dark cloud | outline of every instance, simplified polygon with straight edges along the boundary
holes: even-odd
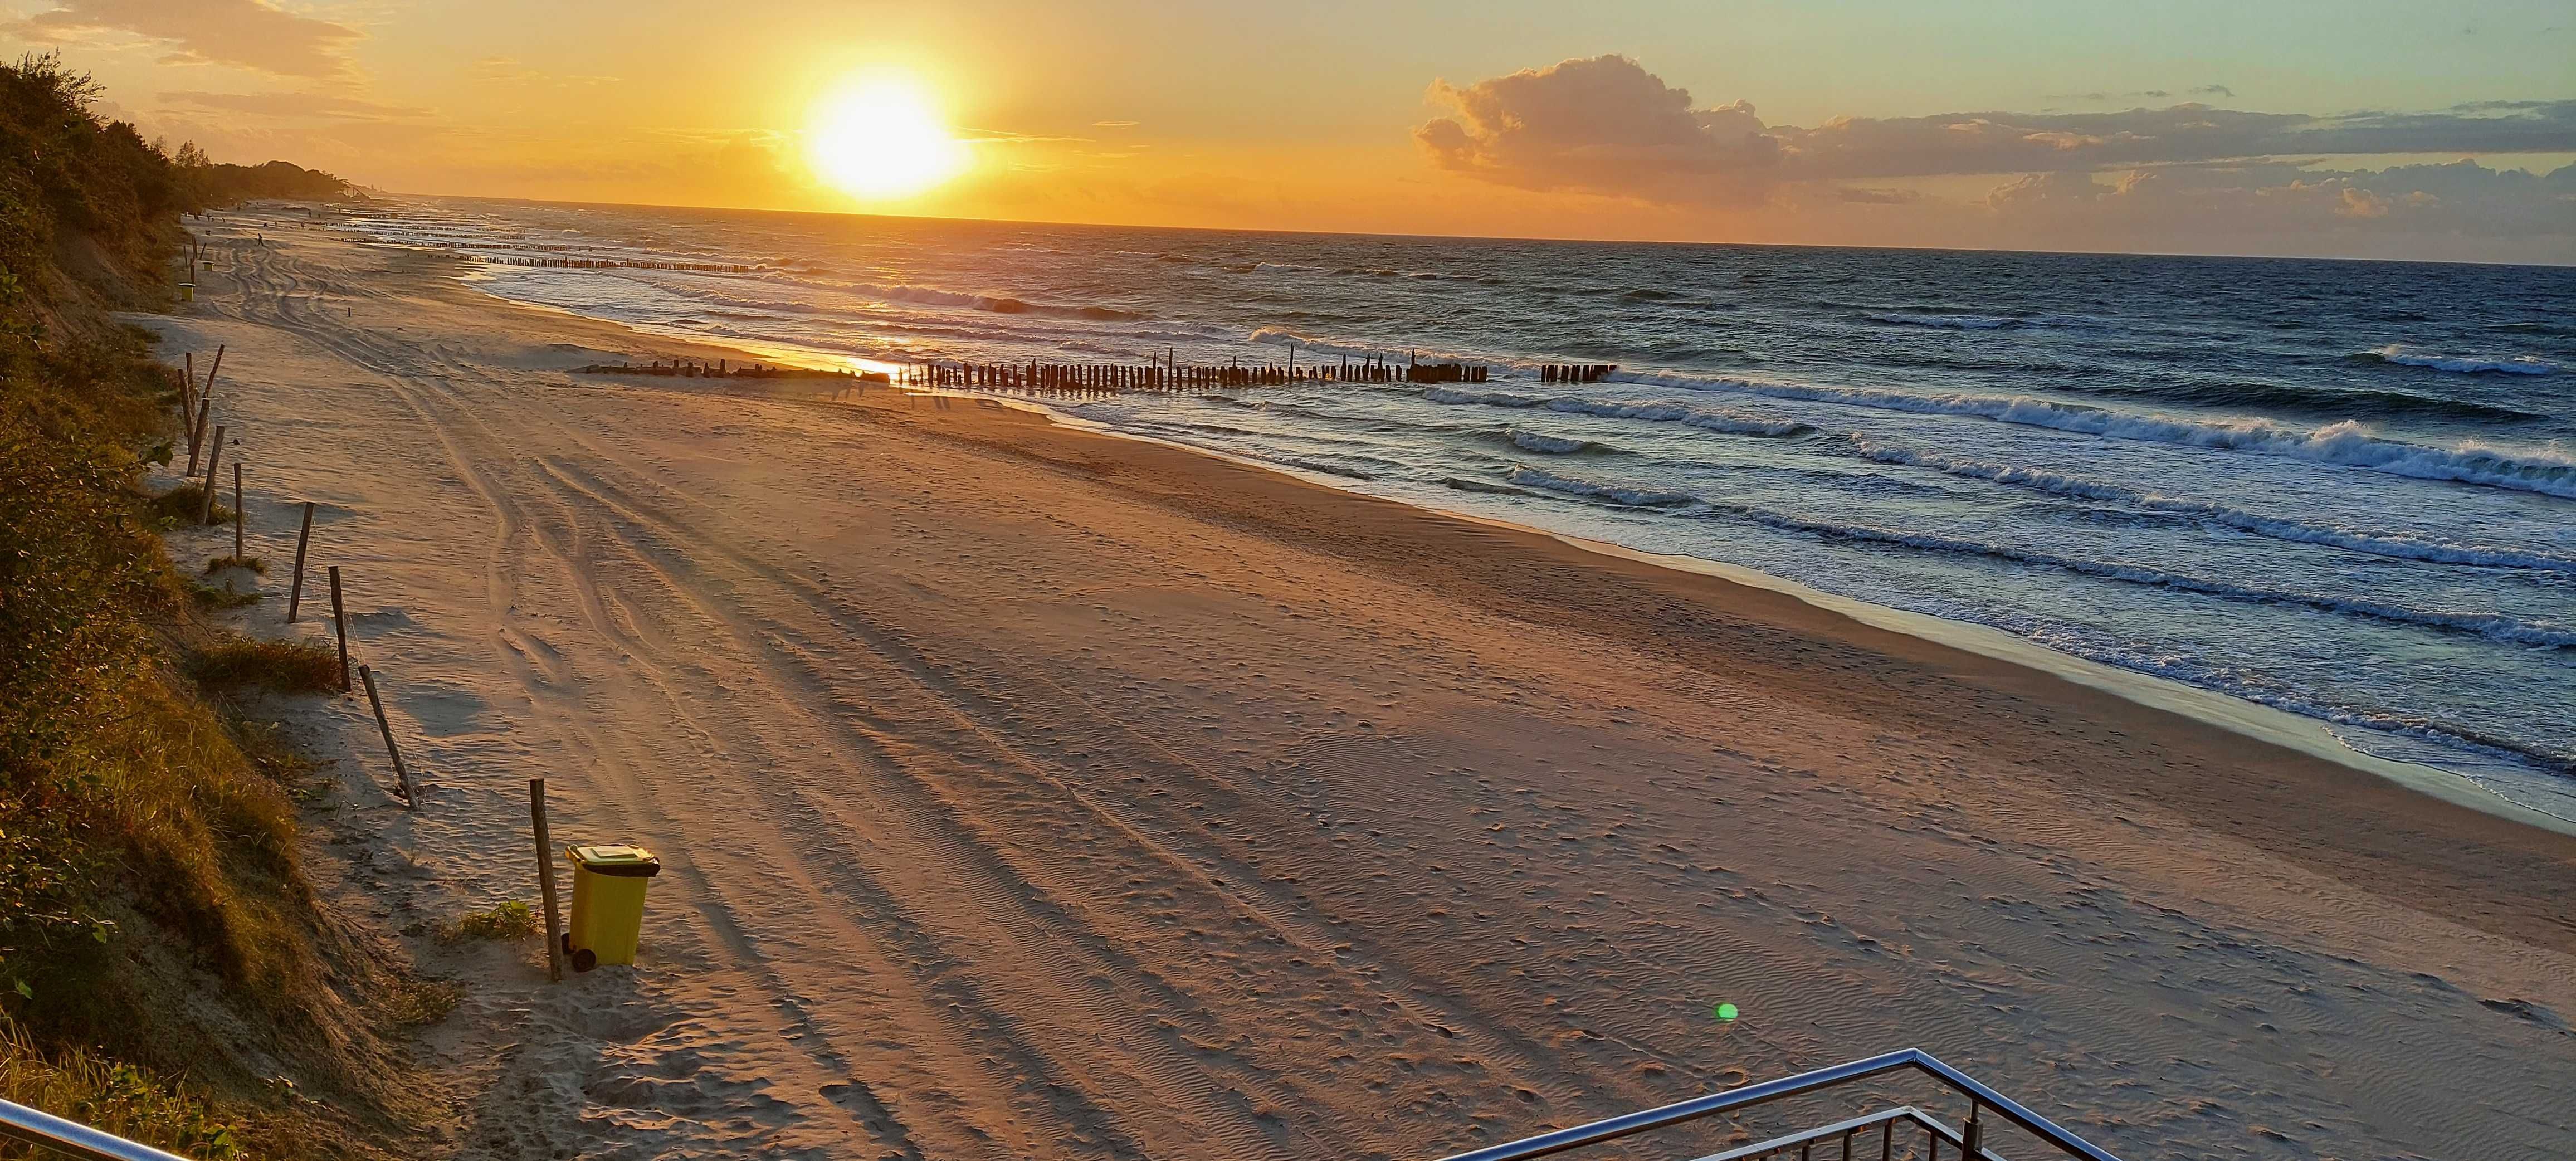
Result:
[[[2435,112],[2368,111],[2327,116],[2226,110],[2199,103],[2092,113],[1969,112],[1905,118],[1838,118],[1811,128],[1763,125],[1747,102],[1695,109],[1689,92],[1668,85],[1625,56],[1602,56],[1485,80],[1462,88],[1436,83],[1431,98],[1453,110],[1417,129],[1416,138],[1441,167],[1510,186],[1583,190],[1674,202],[1737,199],[1789,181],[1886,179],[2024,172],[2089,172],[2112,168],[2289,156],[2576,152],[2576,100],[2492,102]]]
[[[283,76],[339,79],[352,71],[344,50],[361,35],[345,25],[286,12],[262,0],[55,0],[55,7],[4,27],[7,31],[37,42],[62,43],[96,32],[122,32],[173,44],[165,63],[207,63],[233,65]]]

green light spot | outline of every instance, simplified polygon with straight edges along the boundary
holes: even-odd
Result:
[[[1738,1018],[1739,1010],[1735,1004],[1728,1002],[1718,1004],[1715,1009],[1715,1015],[1718,1020],[1726,1022],[1732,1022]]]

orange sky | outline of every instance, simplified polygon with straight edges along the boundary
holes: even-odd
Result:
[[[0,0],[0,48],[59,51],[106,82],[114,112],[229,161],[287,158],[398,192],[1248,228],[1879,244],[2283,252],[2576,261],[2576,173],[2543,179],[2576,156],[2576,25],[2561,3],[2389,4],[1979,4],[1954,11],[1884,0],[1823,3],[1421,4],[1167,2],[715,5],[701,0],[295,3],[267,0]],[[890,70],[916,77],[971,152],[962,176],[917,197],[861,200],[818,181],[805,151],[816,101],[853,76]]]

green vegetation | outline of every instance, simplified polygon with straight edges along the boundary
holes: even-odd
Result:
[[[518,940],[538,932],[538,923],[529,903],[511,899],[484,911],[467,914],[451,924],[443,925],[436,930],[435,937],[442,944],[450,946],[478,940]]]
[[[145,504],[145,514],[157,530],[166,531],[197,523],[204,512],[204,491],[199,484],[187,483],[150,497]],[[214,523],[227,523],[234,518],[234,511],[219,501],[214,509]]]
[[[188,661],[187,672],[201,682],[219,690],[253,685],[284,693],[327,693],[341,690],[339,662],[335,650],[308,642],[226,636],[198,646]]]
[[[0,546],[0,814],[0,1093],[205,1157],[233,1156],[246,1124],[271,1143],[261,1155],[351,1155],[353,1116],[384,1125],[403,1099],[362,1001],[402,985],[323,916],[299,864],[294,784],[311,768],[280,757],[272,734],[201,695],[199,683],[309,690],[337,685],[337,658],[313,648],[221,638],[200,621],[194,583],[175,572],[154,532],[176,507],[192,522],[204,498],[148,498],[141,488],[143,464],[168,458],[177,377],[148,359],[148,333],[111,322],[107,310],[165,303],[180,214],[203,205],[213,184],[120,124],[91,114],[97,86],[48,56],[0,67]],[[299,1084],[329,1096],[327,1104],[285,1100],[249,1060],[292,1060]]]
[[[265,564],[263,558],[252,556],[225,556],[211,559],[205,567],[205,573],[209,575],[226,569],[239,568],[264,576],[266,572]]]
[[[0,1029],[0,1098],[66,1115],[112,1133],[164,1149],[211,1159],[239,1158],[251,1133],[241,1122],[221,1117],[205,1099],[133,1065],[113,1062],[77,1049],[49,1056],[20,1035]],[[0,1159],[52,1157],[21,1146],[0,1145]]]

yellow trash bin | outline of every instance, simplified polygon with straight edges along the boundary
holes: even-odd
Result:
[[[658,859],[651,851],[628,845],[605,844],[572,847],[567,851],[575,872],[569,926],[563,937],[564,948],[576,971],[587,971],[602,963],[632,964],[639,940],[642,912],[649,878],[660,872]]]

